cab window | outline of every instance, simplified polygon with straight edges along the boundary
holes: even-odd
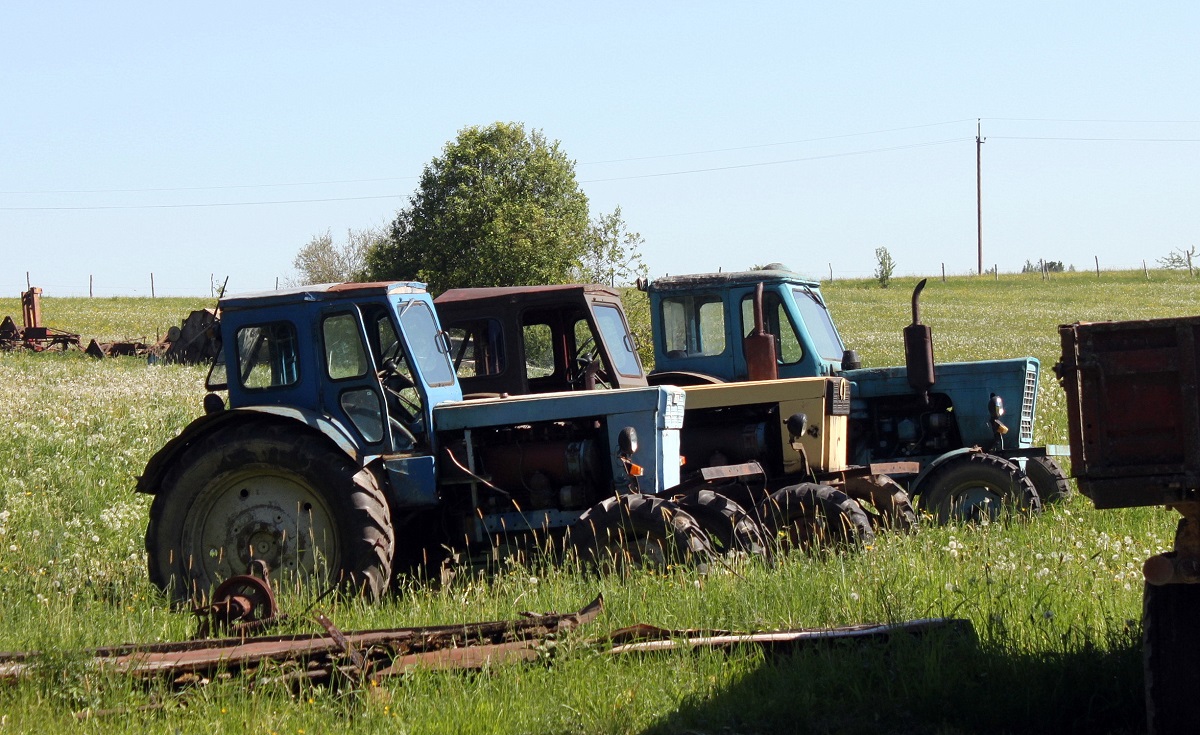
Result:
[[[503,372],[505,365],[501,325],[498,320],[488,318],[459,324],[446,330],[450,338],[452,363],[459,378],[494,375]]]
[[[629,332],[619,308],[611,305],[597,304],[594,310],[595,318],[599,329],[612,356],[617,372],[626,376],[640,376],[642,372],[632,336]]]
[[[262,325],[243,327],[237,333],[238,376],[242,386],[248,389],[265,389],[293,385],[298,381],[299,365],[297,354],[297,341],[295,327],[289,322],[276,322]]]
[[[326,317],[322,322],[322,334],[324,342],[326,370],[329,377],[334,380],[362,377],[368,370],[368,360],[360,332],[357,316],[348,312]]]
[[[455,384],[455,376],[448,354],[448,341],[444,333],[440,331],[436,319],[428,305],[422,301],[410,301],[399,306],[401,324],[416,367],[428,385],[436,387]]]
[[[722,354],[726,347],[723,301],[718,296],[684,296],[665,298],[661,308],[664,327],[664,347],[668,357],[709,356]]]
[[[777,363],[787,365],[798,363],[804,358],[804,351],[798,333],[788,316],[787,308],[777,292],[764,292],[764,328],[775,337]],[[753,331],[755,323],[753,305],[753,295],[742,298],[741,307],[743,336],[747,336]]]

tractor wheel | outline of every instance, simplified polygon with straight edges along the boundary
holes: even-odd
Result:
[[[851,498],[843,492],[828,486],[809,483],[803,483],[782,488],[763,501],[760,511],[772,536],[789,544],[805,548],[841,543],[868,544],[873,542],[875,535],[865,511]]]
[[[254,422],[213,433],[188,449],[167,475],[152,504],[146,538],[150,580],[180,600],[203,600],[219,582],[232,576],[251,573],[253,561],[264,561],[272,576],[313,581],[323,588],[335,583],[377,598],[389,585],[394,549],[394,536],[389,509],[374,476],[320,436],[280,424]]]
[[[704,531],[694,518],[676,504],[662,498],[638,494],[628,494],[607,499],[586,510],[568,530],[568,548],[573,549],[581,560],[601,566],[610,565],[620,568],[630,565],[663,568],[674,562],[706,565],[715,553]]]
[[[709,489],[699,489],[671,499],[695,519],[707,534],[718,552],[723,553],[738,551],[751,555],[761,556],[766,554],[765,529],[739,504],[727,496]]]
[[[866,511],[874,529],[892,529],[908,532],[915,531],[918,522],[917,515],[903,486],[889,477],[881,475],[848,478],[845,482],[844,492],[859,503],[867,503],[875,512]]]
[[[1148,730],[1151,734],[1186,733],[1194,732],[1196,727],[1195,708],[1192,698],[1200,688],[1200,668],[1195,664],[1200,656],[1200,584],[1172,584],[1157,586],[1146,583],[1144,587],[1143,610],[1143,659]]]
[[[946,524],[952,521],[968,521],[995,520],[1006,512],[1035,513],[1041,511],[1041,501],[1033,484],[1017,465],[1001,457],[981,452],[974,452],[955,457],[933,471],[923,482],[920,502],[922,509],[932,514],[938,524]]]
[[[1033,457],[1027,460],[1025,468],[1025,473],[1033,484],[1043,504],[1060,502],[1070,497],[1071,489],[1065,472],[1055,459],[1046,455],[1045,457]]]

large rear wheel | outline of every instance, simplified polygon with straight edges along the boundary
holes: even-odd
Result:
[[[204,599],[218,583],[234,575],[250,573],[253,561],[264,561],[273,577],[313,582],[323,588],[337,584],[377,597],[388,587],[394,550],[394,537],[388,506],[372,473],[357,466],[326,439],[303,428],[263,422],[251,422],[216,431],[188,449],[168,473],[151,506],[146,542],[150,580],[179,599]]]
[[[1007,513],[1034,513],[1041,510],[1041,502],[1033,484],[1017,465],[1001,457],[981,452],[971,452],[954,457],[935,469],[922,483],[921,508],[932,515],[939,524],[991,520],[995,520]]]

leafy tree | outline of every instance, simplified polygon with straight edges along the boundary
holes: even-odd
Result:
[[[640,254],[640,248],[645,239],[638,232],[630,232],[621,215],[621,210],[618,205],[611,214],[603,215],[592,221],[587,245],[575,274],[576,280],[613,286],[618,283],[627,284],[647,276],[648,270]]]
[[[495,123],[486,127],[467,127],[425,167],[417,190],[393,222],[386,240],[369,249],[366,272],[371,280],[418,280],[426,282],[434,294],[453,287],[543,284],[568,281],[580,268],[589,245],[588,203],[575,178],[574,166],[556,142],[549,143],[540,131],[527,131],[521,123]]]
[[[384,240],[384,233],[378,227],[361,230],[348,230],[346,240],[342,243],[335,243],[329,230],[322,234],[313,236],[309,243],[298,252],[293,261],[297,276],[293,281],[294,285],[342,282],[361,280],[365,274],[367,252],[374,245]]]
[[[890,285],[890,281],[895,269],[896,264],[886,247],[880,247],[875,250],[875,254],[877,265],[874,275],[882,288],[886,288]]]

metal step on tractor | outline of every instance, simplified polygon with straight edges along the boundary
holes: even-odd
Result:
[[[632,559],[653,563],[708,560],[715,552],[711,538],[746,532],[729,511],[714,504],[710,488],[751,481],[762,473],[754,466],[716,468],[682,477],[679,437],[685,398],[681,389],[642,385],[615,391],[464,400],[454,360],[459,344],[442,330],[429,293],[418,282],[326,285],[223,298],[219,304],[220,350],[206,381],[205,411],[150,458],[136,490],[154,495],[145,539],[150,579],[178,599],[206,600],[222,581],[265,571],[272,579],[306,579],[323,586],[344,585],[377,597],[404,571],[437,573],[449,558],[483,563],[516,547],[561,553],[568,539],[586,560]]]
[[[645,376],[617,292],[599,285],[451,290],[438,297],[436,304],[458,347],[454,356],[467,390],[493,395],[653,384],[682,386],[688,395],[681,445],[689,467],[758,461],[775,487],[808,479],[852,497],[875,524],[909,528],[917,521],[908,495],[921,495],[922,505],[937,522],[998,516],[1006,507],[1027,513],[1068,493],[1067,480],[1055,460],[1031,442],[1039,365],[1036,358],[934,364],[930,328],[919,323],[919,286],[913,297],[913,325],[905,329],[906,367],[858,369],[855,354],[844,347],[815,281],[779,269],[666,278],[640,286],[649,292],[656,371]],[[1021,406],[1015,433],[1004,420],[1005,402]],[[829,443],[829,423],[839,424],[844,444]],[[788,420],[798,413],[821,420],[802,427]]]
[[[757,534],[768,538],[779,535],[781,520],[810,519],[799,528],[784,533],[783,540],[804,545],[826,541],[870,542],[879,527],[911,528],[917,520],[903,488],[887,476],[889,472],[917,472],[915,462],[851,466],[847,461],[850,402],[849,382],[842,378],[830,376],[733,385],[687,386],[680,445],[686,468],[716,472],[730,463],[760,467],[763,475],[754,482],[743,480],[712,488],[706,502],[720,505],[727,518],[744,520],[743,531],[758,526]],[[647,378],[637,354],[618,292],[601,285],[452,289],[434,301],[452,342],[451,360],[469,397],[515,396],[647,385]],[[694,502],[685,506],[698,516],[712,510],[694,509]]]

